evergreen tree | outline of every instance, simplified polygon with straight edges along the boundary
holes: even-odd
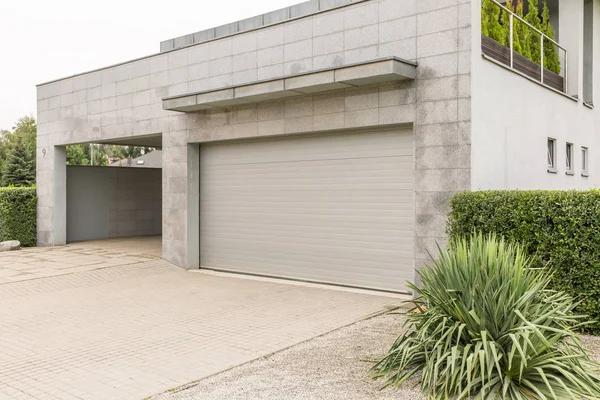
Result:
[[[482,9],[482,33],[486,36],[504,45],[508,45],[508,32],[507,27],[500,23],[500,16],[501,10],[492,0],[485,0]]]
[[[514,19],[513,24],[513,50],[518,53],[522,55],[522,50],[521,41],[518,33],[517,26],[520,22],[516,19]],[[508,34],[507,39],[507,46],[510,46],[510,13],[503,12],[502,17],[502,23],[506,30]],[[513,5],[513,0],[507,0],[506,6],[510,11],[514,13],[515,9]]]
[[[540,57],[541,55],[541,36],[534,30],[527,26],[524,27],[528,31],[527,35],[527,39],[529,43],[530,51],[530,59],[535,62],[539,64],[541,61]],[[529,9],[527,14],[524,19],[531,25],[537,29],[541,31],[542,30],[541,21],[539,17],[539,0],[528,0]]]
[[[529,43],[528,33],[531,29],[528,27],[519,20],[515,18],[515,28],[519,41],[521,48],[520,54],[529,59],[531,59],[531,51]],[[520,17],[520,18],[524,18],[524,7],[523,0],[517,0],[515,10],[516,15]]]
[[[3,172],[2,183],[3,186],[32,186],[35,182],[35,168],[30,155],[23,141],[23,138],[19,136],[9,152]]]
[[[557,48],[556,48],[555,44],[545,39],[544,46],[544,66],[549,70],[558,74],[560,74],[561,68],[560,61]],[[545,35],[551,39],[555,40],[555,33],[553,28],[550,22],[550,11],[546,0],[544,0],[542,16],[542,31]]]

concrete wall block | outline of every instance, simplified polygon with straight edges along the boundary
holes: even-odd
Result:
[[[181,36],[174,39],[174,48],[179,48],[187,46],[193,44],[194,40],[193,38],[193,34],[189,34],[187,35]]]
[[[458,102],[458,121],[471,121],[471,99],[469,98],[465,98],[463,99],[459,99]]]
[[[319,0],[311,0],[298,4],[290,6],[290,18],[296,18],[302,17],[319,12]]]
[[[444,101],[439,101],[423,103],[420,104],[417,111],[417,124],[423,125],[430,124],[436,124],[450,122],[454,122],[457,120],[458,112],[458,100],[442,100]]]
[[[241,85],[250,83],[258,81],[257,69],[243,70],[245,71],[234,72],[232,75],[232,85]]]
[[[284,44],[284,29],[283,25],[279,25],[267,28],[257,31],[257,49],[262,49],[276,46],[280,46]]]
[[[352,64],[364,62],[377,58],[379,53],[378,46],[368,46],[370,47],[365,47],[352,50],[346,50],[344,53],[344,59],[347,64]]]
[[[315,131],[323,131],[343,129],[345,125],[345,112],[339,112],[332,114],[323,114],[314,116],[314,127]]]
[[[310,58],[313,56],[313,39],[305,39],[307,40],[298,41],[288,44],[284,45],[284,62],[288,62]]]
[[[368,126],[373,126],[379,124],[379,110],[376,108],[372,109],[351,111],[345,112],[345,128],[356,128]]]
[[[344,40],[344,49],[349,50],[371,46],[374,46],[378,44],[379,26],[377,25],[368,25],[360,28],[353,29],[345,31]]]
[[[417,34],[417,19],[415,15],[401,18],[380,23],[379,26],[379,43],[385,43],[415,37]]]
[[[441,78],[425,80],[419,80],[417,83],[417,99],[421,102],[437,101],[439,100],[454,99],[458,97],[458,78],[455,76],[450,76]]]
[[[345,90],[345,110],[348,111],[368,109],[377,108],[379,105],[379,86],[367,86],[369,87],[348,89]]]
[[[285,100],[285,118],[293,118],[300,117],[309,116],[313,114],[313,98],[309,96],[305,96],[307,97],[302,97],[289,99]]]
[[[448,192],[416,192],[415,196],[416,212],[417,215],[447,215],[450,211],[450,201],[456,192],[452,191]]]
[[[398,83],[385,84],[379,86],[379,107],[385,107],[410,104],[416,103],[416,90],[413,86],[414,82],[400,82]]]
[[[455,29],[457,28],[458,13],[458,5],[432,11],[418,14],[417,19],[417,34],[421,36],[443,31]]]
[[[232,38],[224,38],[224,39],[213,41],[208,44],[209,50],[209,59],[211,60],[229,57],[232,55]]]
[[[353,3],[356,0],[320,0],[320,10],[326,10],[334,8],[339,7]]]
[[[284,124],[284,130],[286,134],[297,133],[312,132],[314,129],[314,119],[312,115],[310,116],[304,116],[300,117],[286,118]]]
[[[285,8],[281,9],[267,13],[263,15],[263,21],[264,25],[269,25],[278,23],[290,19],[290,13],[289,6]]]
[[[470,98],[471,96],[471,76],[469,75],[459,75],[458,78],[458,94],[459,98]]]
[[[307,72],[313,70],[312,58],[308,58],[306,59],[292,61],[284,63],[284,76],[291,75],[295,75]]]
[[[188,65],[198,64],[205,63],[209,61],[209,47],[207,44],[205,44],[192,46],[186,49],[187,53],[187,61]]]
[[[464,28],[459,28],[458,32],[458,36],[459,40],[458,45],[459,51],[469,51],[471,48],[471,29],[470,27],[466,27]]]
[[[133,90],[133,79],[128,79],[130,80],[126,80],[117,82],[116,87],[116,95],[121,95],[131,93]]]
[[[345,98],[344,91],[335,91],[335,92],[318,95],[313,96],[313,115],[325,115],[341,113],[345,112],[345,104],[346,100]]]
[[[344,15],[343,11],[332,12],[320,14],[313,17],[313,37],[315,38],[319,36],[328,35],[338,32],[343,32],[345,28],[344,25]]]
[[[285,115],[285,103],[280,101],[269,102],[259,103],[257,106],[257,117],[258,121],[279,120],[284,119]]]
[[[258,50],[257,55],[257,66],[260,67],[277,64],[283,64],[284,60],[284,46],[274,46],[276,47],[265,48],[267,49]]]
[[[188,81],[188,68],[187,66],[183,66],[175,69],[169,69],[168,74],[168,84],[171,85],[182,83]]]
[[[458,29],[434,33],[417,37],[417,58],[426,57],[450,53],[454,53],[458,51]]]
[[[344,50],[344,32],[339,32],[318,37],[313,39],[313,55],[315,56],[343,52]]]
[[[370,2],[349,7],[343,10],[344,14],[344,25],[346,30],[350,30],[356,28],[379,23],[379,6],[378,2]]]
[[[161,52],[165,52],[171,50],[175,47],[174,43],[174,39],[169,39],[171,40],[162,41],[160,44],[160,50]]]
[[[455,53],[451,53],[447,54],[421,58],[419,60],[419,65],[417,69],[417,79],[430,79],[448,76],[455,76],[458,72],[458,55]]]
[[[233,57],[224,57],[226,58],[214,59],[209,62],[209,77],[219,76],[227,74],[231,74],[233,71]]]
[[[253,30],[261,27],[264,25],[263,16],[264,15],[260,15],[253,17],[242,20],[238,22],[238,28],[239,32],[241,32]],[[235,54],[235,50],[234,48],[234,52]]]
[[[341,66],[345,64],[345,57],[344,52],[338,52],[336,53],[331,53],[319,56],[314,56],[312,60],[313,62],[313,68],[316,70],[329,69]]]
[[[449,191],[454,191],[461,190],[459,184],[459,169],[419,169],[415,171],[415,177],[416,191],[428,191],[432,192]]]
[[[416,148],[416,169],[436,169],[434,170],[464,168],[470,166],[470,157],[465,157],[465,153],[464,149],[469,146],[461,146],[458,145],[454,146],[424,147]]]
[[[232,38],[232,53],[235,55],[249,52],[253,52],[257,50],[257,32],[248,32],[243,34],[236,36]]]
[[[458,123],[454,122],[450,123],[429,125],[420,125],[415,127],[415,144],[417,148],[447,146],[457,146],[462,144],[459,139],[458,127]]]
[[[438,247],[445,248],[447,244],[447,239],[444,237],[438,237],[418,236],[415,238],[415,242],[416,260],[417,270],[425,265],[431,265],[432,262],[431,257],[435,257],[438,253]]]
[[[469,0],[417,0],[417,13],[425,13],[436,10],[452,6],[461,3],[468,1]]]
[[[237,72],[252,69],[257,70],[257,51],[253,51],[233,56],[232,62],[233,72]]]
[[[416,227],[416,236],[435,237],[444,237],[446,233],[446,223],[447,219],[446,215],[424,214],[417,214],[416,219],[417,222]]]
[[[257,124],[257,134],[260,136],[268,136],[284,134],[285,132],[285,119],[278,119],[280,120],[275,120],[259,121]]]
[[[460,28],[464,27],[471,26],[471,21],[472,17],[471,10],[471,4],[470,2],[466,2],[464,3],[459,5],[458,8],[458,27]]]
[[[238,23],[236,22],[235,22],[223,25],[214,28],[216,38],[225,36],[232,35],[238,32]]]
[[[195,32],[193,35],[193,43],[201,43],[212,39],[215,38],[215,29],[211,28],[212,29],[202,30],[204,31]]]
[[[313,26],[313,22],[312,18],[306,18],[291,22],[284,24],[284,43],[287,44],[295,42],[312,38]]]
[[[418,0],[379,0],[379,19],[381,22],[394,19],[401,18],[412,15],[416,15],[416,4]]]
[[[383,125],[396,124],[409,124],[415,121],[416,108],[414,104],[410,104],[406,105],[403,105],[387,107],[383,107],[379,108],[379,124]]]

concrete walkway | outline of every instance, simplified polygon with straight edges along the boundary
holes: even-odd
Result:
[[[400,303],[399,299],[345,291],[184,271],[144,251],[97,244],[73,244],[53,249],[32,249],[1,255],[0,305],[0,399],[142,399],[282,349],[346,325]],[[15,270],[29,275],[14,275]]]

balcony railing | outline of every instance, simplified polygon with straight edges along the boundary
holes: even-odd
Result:
[[[491,0],[496,6],[500,8],[501,13],[507,13],[508,17],[508,47],[489,37],[482,34],[482,51],[484,55],[504,65],[517,72],[563,93],[568,93],[568,85],[566,77],[568,76],[568,53],[566,49],[557,42],[497,1]],[[525,28],[529,29],[529,35],[540,38],[539,53],[534,61],[530,58],[526,57],[515,50],[515,32],[517,28],[518,24],[522,24]],[[560,69],[559,73],[554,72],[546,68],[545,52],[549,43],[555,47],[559,55]],[[560,53],[561,49],[565,56],[561,58]],[[503,17],[502,20],[506,21]]]

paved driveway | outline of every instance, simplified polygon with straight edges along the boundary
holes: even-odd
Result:
[[[183,271],[162,260],[143,248],[113,243],[110,247],[101,243],[72,245],[58,248],[32,249],[0,255],[0,399],[141,399],[301,342],[351,323],[398,303],[399,299],[351,292]]]

